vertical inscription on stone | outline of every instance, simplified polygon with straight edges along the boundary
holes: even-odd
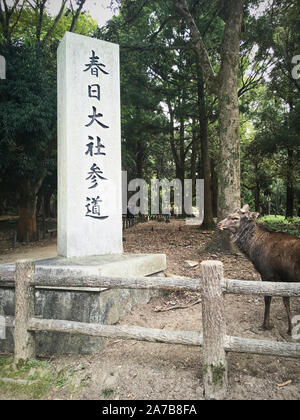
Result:
[[[58,186],[58,255],[69,257],[122,253],[121,167],[120,114],[119,49],[117,45],[67,32],[58,49],[58,165],[59,169]]]

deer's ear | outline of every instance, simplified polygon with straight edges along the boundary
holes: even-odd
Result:
[[[249,206],[247,203],[246,206],[245,204],[241,210],[239,210],[243,213],[245,213],[249,212]]]
[[[250,218],[253,220],[255,220],[261,215],[257,212],[253,212],[250,214]]]

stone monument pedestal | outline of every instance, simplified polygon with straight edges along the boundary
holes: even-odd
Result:
[[[162,292],[150,290],[83,288],[72,288],[71,287],[36,287],[36,317],[41,317],[45,319],[59,319],[90,323],[115,324],[136,304],[145,304],[154,296],[159,296]],[[69,259],[61,257],[36,261],[36,273],[42,273],[49,270],[54,274],[99,274],[106,277],[113,276],[149,276],[154,275],[163,276],[166,268],[166,256],[162,254],[123,254],[119,255],[109,255]],[[76,335],[42,332],[37,334],[37,354],[76,353],[84,354],[91,353],[101,349],[106,339]],[[0,281],[0,315],[14,316],[14,287],[2,285]],[[6,328],[6,340],[0,340],[0,351],[6,351],[13,352],[13,332],[11,328]],[[0,265],[0,275],[2,270],[15,270],[15,264]]]

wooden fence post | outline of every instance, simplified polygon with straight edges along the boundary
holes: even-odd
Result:
[[[17,262],[16,261],[15,280],[15,347],[14,360],[15,364],[22,360],[32,360],[35,356],[35,333],[27,331],[28,325],[28,320],[34,317],[34,287],[29,284],[30,277],[35,271],[35,265],[34,261],[28,260],[22,260]]]
[[[226,326],[224,308],[224,300],[221,283],[223,279],[223,264],[219,261],[205,261],[201,263],[202,269],[202,311],[203,333],[203,371],[204,393],[205,399],[212,400],[220,400],[226,398],[227,384],[227,368],[225,347]]]

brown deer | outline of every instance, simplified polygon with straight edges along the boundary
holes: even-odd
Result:
[[[256,269],[260,274],[263,281],[282,282],[300,282],[300,238],[280,232],[275,232],[255,222],[260,213],[250,212],[249,205],[245,205],[242,209],[237,210],[219,223],[217,227],[221,230],[227,229],[231,235],[231,239],[253,264]],[[270,324],[270,308],[272,296],[265,296],[265,310],[263,326],[264,329],[270,329],[274,327]],[[292,326],[291,318],[290,301],[290,297],[283,297],[283,301],[286,309],[288,320],[288,334],[291,334]]]

